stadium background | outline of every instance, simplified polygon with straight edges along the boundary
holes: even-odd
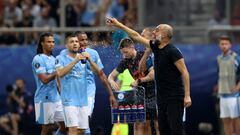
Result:
[[[235,52],[239,52],[240,32],[240,1],[238,0],[177,0],[80,0],[0,0],[0,103],[0,114],[7,113],[6,100],[7,93],[5,90],[6,85],[11,84],[18,78],[23,78],[26,82],[26,89],[33,93],[36,87],[32,73],[31,64],[32,59],[36,51],[36,44],[39,33],[49,31],[55,33],[56,47],[53,54],[56,55],[64,48],[64,37],[67,32],[80,31],[86,31],[90,38],[90,45],[98,51],[104,65],[104,72],[108,75],[117,64],[121,57],[119,53],[114,47],[114,42],[112,36],[115,33],[113,29],[106,28],[104,20],[106,15],[114,16],[129,26],[139,31],[146,27],[154,27],[161,23],[167,23],[172,25],[175,29],[173,42],[180,48],[185,57],[191,80],[191,93],[193,104],[187,111],[186,131],[188,135],[200,135],[198,127],[201,122],[212,124],[213,128],[212,133],[218,135],[220,134],[218,119],[218,113],[215,106],[217,100],[213,88],[217,80],[216,57],[220,52],[217,44],[217,37],[223,34],[228,34],[233,40]],[[110,134],[111,126],[110,107],[108,103],[107,93],[97,77],[97,93],[94,114],[94,127],[102,127],[106,135]],[[39,126],[38,128],[32,120],[32,126],[30,130],[36,135],[39,131]],[[9,15],[9,9],[14,9],[14,15]],[[40,23],[42,18],[46,18],[50,21]],[[0,135],[2,134],[0,129]]]

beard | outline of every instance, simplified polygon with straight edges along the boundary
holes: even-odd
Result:
[[[156,36],[156,40],[159,40],[161,43],[162,37],[160,34]]]
[[[69,50],[71,53],[76,54],[79,52],[74,50]]]

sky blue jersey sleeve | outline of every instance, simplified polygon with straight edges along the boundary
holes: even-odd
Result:
[[[100,58],[99,54],[96,52],[95,58],[96,57],[94,62],[98,65],[100,69],[103,69],[104,67]]]
[[[63,60],[63,55],[59,54],[61,55],[59,55],[56,57],[55,66],[56,70],[57,68],[61,68],[64,67],[63,62],[62,58]]]
[[[35,69],[36,74],[39,74],[46,73],[46,68],[45,64],[43,60],[40,56],[35,56],[32,63],[33,67],[34,71]]]
[[[63,49],[60,53],[60,55],[67,55],[68,53],[68,49]]]

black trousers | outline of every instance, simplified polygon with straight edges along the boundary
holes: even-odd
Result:
[[[177,100],[172,99],[174,100],[163,101],[159,101],[158,104],[158,119],[160,134],[163,135],[184,135],[183,117],[183,113],[184,109],[183,100],[175,99]]]

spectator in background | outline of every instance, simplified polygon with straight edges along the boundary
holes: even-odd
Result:
[[[231,5],[235,5],[233,7],[233,11],[231,20],[231,24],[234,25],[239,26],[240,24],[240,1],[238,0],[236,0],[232,2],[233,4]],[[235,40],[239,43],[240,41],[240,33],[239,32],[235,32],[234,35]]]
[[[49,16],[53,17],[54,19],[55,21],[56,19],[57,25],[58,27],[59,25],[59,12],[58,14],[59,6],[59,1],[61,0],[45,0],[46,2],[50,7]]]
[[[102,0],[101,3],[102,3],[99,7],[96,17],[96,23],[95,21],[96,26],[101,26],[105,25],[105,18],[109,7],[111,3],[111,0]]]
[[[32,0],[23,0],[21,4],[22,10],[28,9],[29,11],[30,9],[30,13],[33,18],[36,18],[40,16],[41,8],[42,3],[41,0],[36,0],[35,4]],[[48,3],[44,3],[42,4],[46,4]]]
[[[228,0],[217,0],[216,3],[216,9],[219,13],[221,17],[225,17],[226,8],[227,6],[225,5],[227,5],[226,1]]]
[[[239,115],[240,117],[239,109],[238,98],[240,87],[240,65],[239,67],[240,62],[236,53],[231,50],[231,42],[230,38],[226,36],[222,36],[219,40],[219,46],[222,52],[217,58],[219,72],[218,73],[218,93],[220,97],[220,117],[223,121],[224,131],[225,135],[232,135],[234,134],[239,135],[240,133],[240,122]]]
[[[9,0],[4,10],[4,24],[6,25],[10,25],[8,26],[12,27],[16,26],[17,23],[22,21],[22,9],[18,7],[17,6],[17,1],[15,0]]]
[[[0,33],[0,45],[8,45],[6,46],[12,45],[18,43],[18,38],[16,33],[14,32],[3,32],[5,33]],[[3,27],[7,27],[7,28],[11,26],[7,25],[3,25]]]
[[[66,17],[65,21],[66,19],[66,26],[69,27],[73,27],[77,26],[77,20],[78,10],[75,3],[77,2],[75,1],[73,2],[71,2],[67,3],[65,9]]]
[[[208,23],[208,27],[218,26],[227,25],[229,24],[226,18],[223,18],[220,14],[220,13],[216,8],[214,12],[213,18],[210,19]],[[212,32],[214,33],[210,33],[211,41],[213,42],[217,41],[220,36],[228,33],[224,32]]]
[[[12,135],[18,135],[21,131],[21,133],[28,132],[28,128],[29,126],[28,124],[23,122],[23,121],[32,119],[31,118],[31,114],[33,111],[33,107],[31,103],[31,94],[27,91],[25,89],[25,83],[23,79],[17,79],[14,86],[16,87],[12,87],[11,85],[7,86],[7,90],[9,94],[7,98],[7,103],[9,111],[10,112],[6,114],[0,118],[0,127],[1,127],[8,133]],[[20,128],[22,130],[19,130],[19,126]]]
[[[33,17],[30,12],[30,9],[29,8],[25,8],[24,10],[23,8],[23,21],[18,23],[16,26],[19,27],[32,27],[33,25]],[[19,41],[18,43],[21,44],[33,44],[33,33],[31,32],[22,32],[20,33],[21,32],[17,33],[17,34]]]
[[[6,89],[8,93],[7,100],[8,113],[0,117],[0,126],[3,130],[11,135],[18,135],[19,133],[18,127],[19,115],[17,114],[18,106],[18,102],[15,102],[20,100],[19,99],[18,97],[16,98],[15,90],[12,85],[8,85],[7,87],[6,85]],[[25,106],[26,105],[22,102],[21,101],[19,105],[21,104]],[[16,100],[12,97],[14,97],[18,100]]]
[[[109,16],[119,19],[117,20],[122,20],[124,16],[124,12],[126,11],[126,6],[124,6],[125,4],[125,0],[112,0],[112,2],[108,10],[107,15],[108,16]]]
[[[37,17],[39,18],[34,19],[34,21],[33,26],[36,27],[57,27],[57,24],[55,19],[49,16],[49,12],[50,10],[48,6],[44,6],[43,8],[42,6],[41,12],[41,16]]]
[[[87,4],[85,0],[82,0],[78,1],[76,0],[76,6],[75,8],[77,13],[77,26],[82,26],[82,15],[84,11],[86,8],[86,4]]]
[[[29,127],[31,127],[32,126],[30,121],[34,121],[33,120],[33,111],[32,98],[32,94],[28,91],[26,90],[25,85],[25,81],[22,79],[20,78],[15,81],[15,89],[10,98],[10,102],[12,102],[12,109],[10,109],[15,116],[14,116],[16,119],[19,125],[19,131],[22,133],[29,133]],[[25,123],[25,121],[29,121],[28,123]],[[17,106],[19,107],[14,109],[14,107],[17,107]],[[14,113],[15,111],[15,115]]]
[[[82,22],[82,26],[95,26],[96,24],[96,20],[97,16],[95,16],[99,13],[96,13],[100,11],[99,10],[102,0],[89,0],[85,2],[85,10],[84,10],[81,18]]]
[[[232,20],[231,21],[232,25],[240,25],[240,1],[236,0],[235,1],[233,4],[234,6],[233,7]]]
[[[123,21],[124,17],[125,19],[127,18],[131,20],[130,17],[131,19],[134,15],[134,17],[136,21],[136,17],[135,17],[137,12],[135,11],[137,11],[137,7],[135,6],[137,2],[138,1],[132,0],[112,0],[112,2],[108,10],[107,15],[108,16],[110,16],[118,19],[119,20]],[[125,24],[124,21],[123,23]]]
[[[219,11],[215,9],[213,18],[210,19],[208,23],[209,26],[222,25],[228,25],[227,19],[222,16],[221,16]]]

